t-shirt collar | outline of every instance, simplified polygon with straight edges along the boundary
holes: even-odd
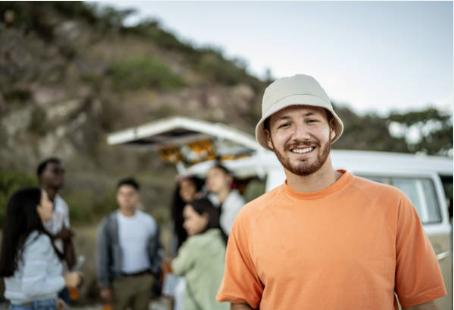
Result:
[[[345,170],[336,170],[343,175],[333,184],[327,188],[319,191],[307,193],[301,192],[296,191],[290,188],[287,184],[287,179],[282,186],[283,192],[293,198],[301,200],[314,199],[322,198],[330,195],[339,191],[349,183],[353,176],[353,175]]]

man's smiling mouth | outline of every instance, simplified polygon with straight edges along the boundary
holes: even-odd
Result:
[[[316,148],[314,147],[309,147],[305,148],[299,148],[291,149],[290,151],[293,153],[303,154],[308,153],[314,150]]]

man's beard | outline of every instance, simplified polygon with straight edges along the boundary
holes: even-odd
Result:
[[[314,151],[318,151],[317,157],[314,162],[311,163],[307,160],[301,160],[295,164],[296,163],[291,163],[289,156],[285,157],[284,154],[274,147],[274,143],[271,141],[273,144],[274,151],[278,159],[284,167],[287,170],[296,175],[301,176],[307,176],[312,174],[318,171],[325,163],[330,153],[331,145],[328,141],[322,148],[319,141],[310,144],[306,143],[296,142],[286,144],[284,148],[284,153],[290,152],[290,149],[297,147],[307,147],[314,146],[316,147]]]

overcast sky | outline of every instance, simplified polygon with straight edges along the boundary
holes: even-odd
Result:
[[[246,60],[250,73],[262,78],[268,67],[276,78],[302,73],[314,76],[325,89],[334,102],[347,104],[357,112],[375,112],[385,114],[392,110],[405,111],[425,108],[430,104],[453,113],[453,2],[238,2],[196,2],[100,1],[99,4],[106,4],[120,9],[135,8],[138,12],[127,20],[128,25],[145,18],[157,18],[166,30],[170,30],[180,38],[197,46],[211,45],[221,48],[229,58],[238,57]]]

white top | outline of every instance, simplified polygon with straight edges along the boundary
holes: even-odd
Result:
[[[234,221],[237,215],[240,210],[246,203],[244,199],[236,189],[232,189],[222,205],[222,211],[220,217],[220,223],[221,227],[226,234],[229,235]],[[208,197],[211,202],[216,206],[219,206],[220,204],[219,198],[215,194],[210,194]]]
[[[28,237],[25,243],[24,250],[18,263],[18,267],[11,278],[4,278],[5,288],[5,298],[14,304],[29,302],[43,299],[56,298],[58,292],[64,288],[65,284],[62,274],[62,265],[52,246],[50,238],[47,235],[33,231]]]
[[[57,194],[54,199],[54,208],[52,216],[52,220],[44,223],[44,227],[50,234],[54,235],[58,233],[62,230],[64,224],[65,228],[70,228],[69,215],[69,211],[68,206],[64,200]],[[60,238],[53,241],[55,245],[60,252],[63,253],[63,242]]]
[[[122,272],[129,273],[139,272],[150,268],[149,256],[147,250],[148,240],[156,234],[157,230],[157,224],[151,216],[139,210],[138,209],[132,217],[127,217],[118,212],[117,213],[119,239],[122,255]]]

